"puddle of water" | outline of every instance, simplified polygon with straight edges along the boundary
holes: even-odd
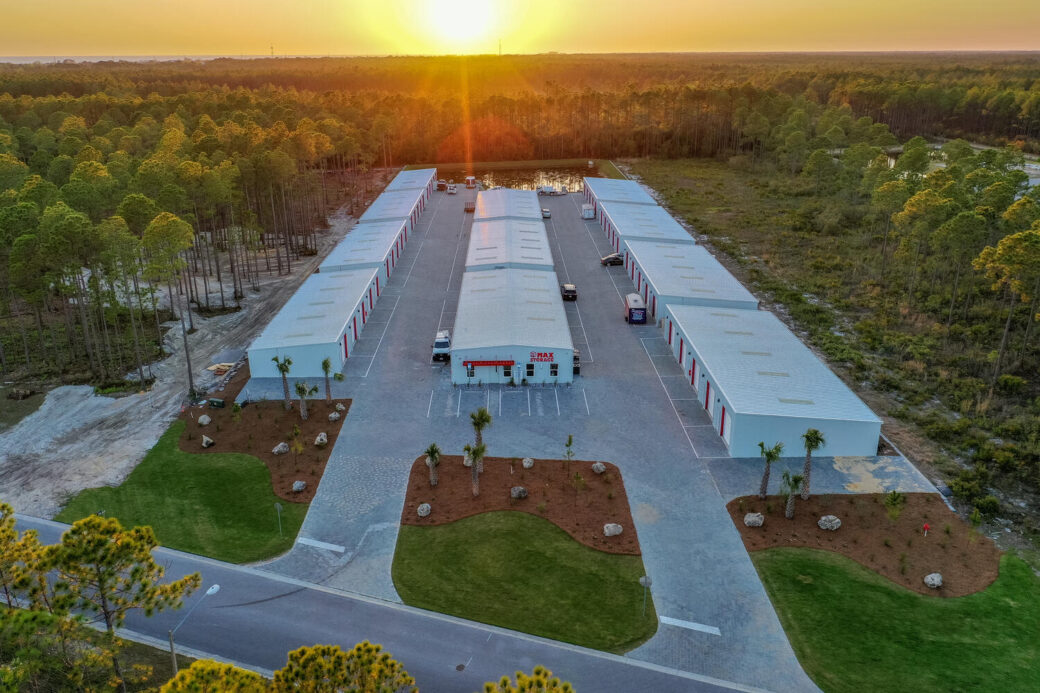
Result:
[[[457,183],[464,182],[466,175],[474,175],[485,189],[497,186],[526,190],[533,190],[550,185],[557,189],[564,187],[570,192],[581,191],[582,179],[588,176],[594,177],[599,176],[598,169],[580,166],[503,169],[482,169],[478,166],[471,171],[466,171],[461,169],[439,172],[438,176],[447,180],[453,180]]]

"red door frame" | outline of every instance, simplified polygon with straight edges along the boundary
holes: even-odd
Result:
[[[692,358],[692,362],[690,372],[690,381],[692,386],[696,387],[695,383],[696,375],[696,360]]]
[[[724,404],[721,409],[720,426],[719,433],[720,437],[724,437],[724,432],[726,416],[726,409]]]
[[[345,359],[349,358],[348,337],[346,333],[344,335],[344,340],[343,344],[344,348],[344,357]]]
[[[670,319],[669,321],[668,328],[668,344],[671,345],[672,343],[673,324]]]
[[[710,416],[710,406],[709,408],[711,394],[710,389],[710,381],[706,381],[706,392],[705,405],[705,409],[709,411]]]
[[[355,342],[358,338],[358,334],[356,322],[356,314],[353,318],[353,327]]]
[[[370,309],[374,308],[374,303],[373,299],[372,290],[370,286],[368,293],[369,299],[369,305]]]
[[[683,361],[684,353],[684,341],[682,337],[680,338],[679,361],[680,365],[684,365],[684,359]]]

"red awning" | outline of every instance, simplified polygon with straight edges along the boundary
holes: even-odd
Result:
[[[464,361],[463,363],[464,367],[483,367],[506,366],[510,366],[515,365],[515,361],[511,360],[490,360],[486,361]]]

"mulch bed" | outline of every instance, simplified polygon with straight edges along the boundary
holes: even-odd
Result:
[[[824,494],[796,501],[795,517],[789,520],[784,517],[785,498],[773,495],[763,501],[756,496],[747,496],[729,501],[727,508],[749,551],[780,547],[805,547],[832,551],[846,556],[897,584],[919,593],[932,596],[957,597],[984,590],[997,578],[1001,553],[990,539],[976,532],[946,507],[936,494],[906,494],[902,509],[894,520],[890,515],[883,494]],[[816,521],[826,514],[836,515],[842,523],[837,531],[821,530]],[[743,520],[745,513],[762,512],[766,518],[762,527],[746,527]],[[942,573],[943,587],[937,590],[926,587],[923,577],[934,572]],[[923,525],[930,524],[928,535],[924,536]]]
[[[222,408],[199,406],[186,409],[179,417],[187,423],[178,445],[182,451],[201,454],[234,452],[252,455],[265,463],[270,471],[274,493],[286,501],[302,503],[310,502],[314,496],[328,460],[351,404],[351,400],[333,400],[332,405],[325,402],[322,382],[311,383],[319,386],[318,399],[308,399],[308,421],[303,421],[300,416],[298,400],[293,400],[292,410],[286,411],[282,400],[253,401],[242,408],[239,421],[235,423],[232,404],[249,378],[248,365],[243,365],[218,396],[225,400],[226,406]],[[299,439],[303,444],[304,452],[275,455],[270,451],[281,441],[290,442],[294,424],[300,428]],[[342,403],[346,408],[338,422],[328,422],[328,414],[335,410],[335,403]],[[320,431],[326,432],[329,442],[323,449],[312,444]],[[292,485],[296,480],[304,481],[307,487],[301,492],[292,492]],[[213,421],[205,427],[199,425],[196,420],[203,414],[209,415]],[[203,433],[213,439],[216,444],[204,449],[201,444]]]
[[[599,476],[591,469],[594,462],[535,459],[533,469],[523,469],[520,458],[485,458],[479,485],[480,496],[472,496],[471,470],[463,465],[463,457],[459,455],[442,455],[438,466],[439,484],[431,488],[425,455],[417,458],[412,465],[401,521],[402,525],[431,526],[445,524],[464,518],[492,511],[520,511],[547,519],[568,533],[572,538],[589,547],[612,554],[640,555],[639,544],[621,474],[616,465],[605,463],[606,471]],[[622,525],[623,533],[612,537],[603,536],[603,528],[608,522]],[[510,488],[523,485],[528,491],[528,498],[513,500],[510,496]],[[428,502],[433,510],[425,519],[417,516],[417,507]],[[575,474],[580,474],[583,481],[575,482]]]

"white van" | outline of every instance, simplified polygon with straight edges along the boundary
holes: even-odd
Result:
[[[432,346],[432,357],[434,361],[442,360],[446,361],[450,360],[451,338],[450,330],[441,330],[436,332],[435,340]]]

